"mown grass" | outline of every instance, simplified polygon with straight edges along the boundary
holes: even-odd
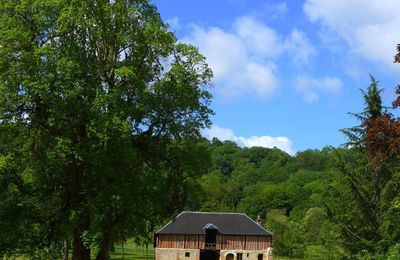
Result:
[[[145,260],[146,258],[146,250],[144,247],[140,247],[131,241],[128,241],[128,242],[124,244],[124,248],[122,251],[122,245],[118,244],[115,247],[115,251],[110,253],[110,259],[117,260]],[[148,253],[148,260],[153,260],[154,258],[154,249],[151,244],[150,246],[149,244]]]
[[[123,249],[122,250],[122,245],[120,244],[115,245],[115,248],[113,252],[110,252],[110,259],[113,260],[146,260],[146,249],[135,244],[134,242],[129,240],[128,242],[124,243]],[[148,252],[148,260],[153,260],[155,259],[154,255],[155,251],[152,245],[149,245]],[[5,259],[16,260],[28,260],[32,258],[25,256],[13,256]],[[70,251],[69,254],[69,259],[72,259],[72,251]],[[94,254],[90,257],[95,260],[95,258]]]

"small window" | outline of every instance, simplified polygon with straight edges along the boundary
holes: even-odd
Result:
[[[247,259],[249,257],[249,253],[247,253]]]
[[[263,260],[263,254],[259,254],[258,256],[258,260]]]
[[[243,256],[242,258],[242,253],[237,253],[237,260],[242,260]]]
[[[190,257],[190,252],[185,252],[185,257]]]

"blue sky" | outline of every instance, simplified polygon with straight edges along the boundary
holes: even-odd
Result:
[[[208,138],[217,137],[222,140],[232,140],[243,146],[249,147],[254,146],[277,147],[291,154],[307,149],[320,149],[327,145],[338,146],[346,141],[339,129],[357,125],[355,119],[348,116],[346,112],[360,112],[363,108],[363,102],[359,89],[367,87],[370,81],[368,73],[372,74],[380,83],[380,87],[385,89],[383,96],[385,104],[389,105],[395,98],[394,88],[400,81],[400,64],[393,64],[396,44],[400,42],[400,3],[396,0],[340,0],[270,1],[248,0],[153,0],[163,19],[176,34],[179,40],[199,47],[200,52],[206,56],[209,66],[214,70],[212,107],[216,114],[212,117],[213,127],[202,133]]]

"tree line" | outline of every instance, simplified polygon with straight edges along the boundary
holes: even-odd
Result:
[[[366,107],[361,113],[349,113],[360,121],[359,125],[341,130],[348,140],[342,147],[326,147],[321,150],[305,150],[291,156],[276,148],[272,149],[258,147],[248,148],[240,148],[234,142],[214,140],[208,145],[212,155],[212,163],[208,173],[198,179],[203,192],[194,206],[195,210],[208,211],[236,211],[245,212],[255,219],[259,216],[264,220],[262,225],[274,233],[273,245],[275,254],[289,257],[327,259],[398,259],[400,255],[400,157],[400,119],[392,114],[399,105],[398,97],[390,107],[382,105],[381,90],[378,83],[371,75],[371,84],[361,92]],[[399,94],[399,86],[395,91]]]

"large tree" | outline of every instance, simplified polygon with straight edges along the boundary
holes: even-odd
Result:
[[[210,124],[209,117],[212,112],[209,107],[211,95],[207,90],[212,73],[205,62],[205,58],[194,47],[179,43],[160,18],[155,7],[144,0],[5,0],[0,2],[0,228],[0,254],[20,252],[30,253],[59,251],[62,240],[72,241],[73,259],[90,259],[90,248],[98,259],[107,259],[109,247],[126,235],[127,229],[135,232],[137,226],[144,225],[149,213],[152,221],[162,214],[170,214],[184,205],[189,178],[202,169],[203,147],[196,144],[200,129]]]
[[[389,108],[382,105],[381,94],[383,90],[378,88],[378,83],[371,75],[371,83],[366,91],[362,91],[364,99],[365,107],[363,113],[352,114],[361,121],[360,125],[352,128],[341,130],[348,136],[350,149],[338,151],[340,158],[340,174],[331,187],[331,198],[328,203],[333,214],[333,219],[341,226],[342,243],[352,256],[365,254],[385,254],[398,238],[399,230],[392,227],[398,225],[399,210],[396,204],[399,199],[398,187],[399,183],[398,171],[400,135],[399,119],[394,117]],[[392,108],[397,108],[394,103]]]

